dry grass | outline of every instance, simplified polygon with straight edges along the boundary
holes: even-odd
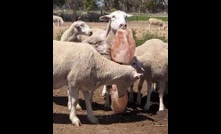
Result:
[[[128,21],[128,26],[134,30],[136,31],[136,35],[138,39],[141,39],[143,34],[147,33],[148,32],[150,32],[152,34],[156,34],[157,36],[166,37],[167,40],[168,38],[168,29],[162,30],[158,30],[158,27],[156,26],[151,26],[151,30],[149,31],[148,29],[148,25],[147,21]],[[56,39],[57,34],[61,34],[59,33],[67,29],[72,23],[68,22],[65,22],[62,26],[58,27],[54,27],[53,30],[53,39]],[[107,23],[103,22],[87,22],[87,24],[92,28],[96,28],[94,27],[106,29],[106,27]]]

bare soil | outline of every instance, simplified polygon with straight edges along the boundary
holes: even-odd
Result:
[[[151,100],[152,104],[150,108],[150,111],[146,112],[142,110],[143,107],[146,101],[147,89],[146,83],[144,83],[142,91],[142,102],[141,106],[137,106],[134,104],[128,104],[125,112],[121,114],[115,115],[112,110],[105,111],[104,106],[104,97],[101,96],[102,87],[98,88],[95,92],[93,99],[92,107],[95,115],[99,120],[101,124],[91,124],[88,120],[86,114],[86,109],[84,100],[83,96],[80,91],[80,100],[79,100],[82,110],[77,111],[77,115],[83,125],[79,127],[74,126],[69,119],[69,111],[67,107],[67,86],[60,89],[53,90],[53,133],[56,134],[108,134],[112,133],[117,134],[168,134],[168,95],[164,95],[164,103],[167,108],[163,111],[157,111],[159,107],[159,100],[157,92],[153,92],[151,96]],[[128,22],[128,26],[137,31],[137,36],[141,37],[144,32],[148,31],[147,22],[143,21],[135,22]],[[158,31],[157,27],[153,27],[150,32],[159,34],[160,35],[168,37],[168,30],[162,30]],[[71,23],[66,23],[62,26],[58,27],[54,27],[54,36],[61,30],[68,28]],[[86,23],[91,27],[96,27],[105,28],[107,23]],[[138,82],[136,82],[134,88],[134,102],[135,102],[137,90],[137,86]]]
[[[134,104],[128,104],[126,109],[124,113],[120,114],[113,114],[112,110],[105,111],[104,106],[104,97],[101,96],[102,87],[98,88],[95,92],[93,99],[92,107],[95,115],[99,120],[101,124],[91,124],[87,118],[86,113],[86,109],[84,99],[82,94],[80,91],[80,100],[79,100],[82,110],[77,111],[77,115],[83,125],[79,127],[74,126],[69,119],[69,111],[67,107],[67,86],[53,91],[53,134],[68,134],[72,133],[77,134],[110,134],[108,133],[122,134],[168,134],[168,97],[166,94],[164,97],[164,103],[167,108],[163,111],[157,111],[159,107],[159,100],[157,92],[153,92],[151,96],[151,100],[152,104],[150,108],[150,111],[146,112],[142,110],[143,107],[146,101],[147,90],[146,89],[146,83],[145,83],[142,90],[142,102],[141,106],[137,106]],[[135,92],[134,95],[134,100],[136,99],[137,87],[137,81],[134,87]]]

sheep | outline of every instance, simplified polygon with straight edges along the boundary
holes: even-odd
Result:
[[[168,43],[166,43],[159,39],[152,39],[148,40],[144,43],[141,45],[137,47],[136,48],[135,54],[136,58],[138,56],[140,56],[146,53],[146,49],[151,45],[157,44],[162,44],[162,46],[160,45],[156,45],[155,48],[155,49],[159,49],[163,48],[161,47],[163,46],[168,49]],[[133,84],[130,88],[130,92],[129,96],[130,94],[129,98],[129,102],[133,102]],[[143,83],[141,79],[140,82],[138,85],[139,85],[138,88],[139,90],[139,88],[142,89],[142,88]],[[139,102],[141,101],[136,101]],[[141,103],[136,103],[139,104]]]
[[[82,35],[81,33],[81,35],[77,35],[77,37],[79,41],[79,42],[83,42],[85,40],[90,37],[93,38],[93,37],[97,37],[101,39],[103,39],[103,38],[105,34],[105,29],[97,28],[91,28],[91,29],[93,33],[91,36]]]
[[[93,39],[98,38],[99,42],[101,40],[105,40],[107,43],[107,47],[103,48],[106,49],[110,49],[112,45],[112,41],[118,29],[122,27],[127,27],[126,20],[127,17],[131,17],[133,15],[131,15],[119,10],[115,11],[108,15],[104,15],[99,18],[99,20],[104,21],[108,21],[108,24],[106,29],[104,33],[103,34],[103,30],[101,35],[100,33],[99,36],[92,36],[81,42],[89,43],[89,45],[92,41],[91,40],[91,38],[93,38],[92,40],[95,40]],[[102,50],[108,52],[110,52],[107,50]],[[105,53],[109,55],[111,54],[109,53]]]
[[[63,19],[59,16],[53,15],[53,25],[55,26],[54,22],[57,22],[57,26],[60,26],[60,22],[62,25],[64,23]]]
[[[159,96],[160,100],[159,111],[164,110],[163,97],[164,92],[166,87],[167,87],[168,75],[168,44],[158,39],[152,39],[147,41],[142,45],[137,47],[136,50],[135,54],[137,58],[137,59],[142,65],[145,71],[143,76],[140,80],[138,86],[138,93],[136,101],[136,104],[139,105],[141,104],[141,94],[140,94],[144,80],[148,81],[147,82],[147,89],[148,91],[146,103],[144,107],[145,111],[149,110],[150,104],[150,97],[151,93],[153,90],[153,84],[151,87],[151,84],[155,83],[159,83]],[[133,101],[133,86],[131,86],[130,89],[130,94],[129,101]],[[138,72],[142,72],[138,69],[137,70]]]
[[[97,40],[99,40],[98,42],[102,42],[101,40],[105,40],[106,44],[105,42],[106,45],[103,45],[100,47],[99,48],[102,55],[111,60],[110,51],[112,44],[113,39],[116,33],[119,28],[125,28],[127,27],[126,20],[127,17],[131,17],[132,15],[126,13],[120,10],[117,10],[108,15],[104,15],[99,18],[99,20],[104,21],[108,21],[108,24],[106,29],[104,33],[100,34],[98,38],[98,36],[92,36],[88,38],[81,42],[83,42],[91,44],[95,44],[97,43],[93,43]],[[111,86],[106,87],[106,84],[103,88],[107,97],[106,97],[108,100],[105,101],[105,106],[104,104],[105,109],[108,109],[109,107],[109,101],[108,91],[110,90]],[[96,39],[97,38],[99,39]]]
[[[142,69],[142,66],[140,62],[137,58],[137,57],[142,55],[146,53],[149,45],[150,43],[153,47],[153,44],[156,50],[157,50],[162,48],[163,47],[157,44],[166,44],[164,45],[163,46],[166,47],[168,46],[168,44],[163,42],[162,40],[158,39],[151,39],[147,41],[146,41],[143,45],[136,47],[135,56],[133,62],[133,66],[137,69],[142,70],[143,73],[145,70],[146,69]],[[102,96],[106,96],[105,104],[105,108],[108,108],[109,106],[109,98],[108,100],[109,91],[105,85],[102,91]],[[132,102],[133,102],[133,84],[130,88],[129,100],[127,101]],[[140,91],[142,88],[143,83],[142,80],[140,80],[140,84],[138,85],[142,85],[138,87],[138,89],[141,88]],[[137,102],[135,103],[140,104],[140,98],[137,98]]]
[[[83,93],[85,100],[87,112],[87,117],[91,123],[99,123],[98,119],[93,115],[91,104],[91,97],[90,92],[94,92],[99,86],[104,85],[109,85],[116,84],[118,88],[118,96],[120,97],[125,95],[128,87],[143,75],[139,73],[132,67],[127,65],[121,65],[107,59],[97,52],[92,46],[85,43],[67,42],[57,41],[53,40],[53,90],[68,85],[69,95],[71,106],[69,117],[72,123],[77,126],[81,125],[80,121],[76,115],[76,106],[78,102],[79,91],[80,89]]]
[[[166,23],[161,20],[162,19],[153,18],[149,18],[148,22],[149,24],[148,26],[150,31],[151,24],[152,25],[156,25],[159,26],[158,29],[159,31],[161,28],[161,26],[164,30],[166,27]]]
[[[71,24],[71,25],[62,35],[60,41],[76,42],[80,42],[77,37],[77,35],[81,35],[79,34],[84,35],[91,36],[93,33],[89,26],[83,21],[75,21],[75,22]]]

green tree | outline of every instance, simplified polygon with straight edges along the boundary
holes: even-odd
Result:
[[[65,4],[66,2],[66,0],[53,0],[53,6],[58,6],[59,7]]]
[[[83,0],[83,4],[84,10],[86,10],[88,12],[92,10],[97,9],[97,4],[96,6],[95,0]]]

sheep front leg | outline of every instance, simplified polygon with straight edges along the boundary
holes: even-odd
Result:
[[[77,126],[80,126],[81,124],[81,123],[77,116],[76,115],[76,108],[78,101],[79,94],[79,90],[73,87],[70,87],[69,90],[70,90],[69,93],[70,93],[69,95],[71,103],[71,109],[69,117],[73,124]]]
[[[138,86],[138,90],[137,94],[136,105],[141,105],[141,92],[143,84],[145,79],[144,78],[140,78],[140,80]]]
[[[107,110],[111,109],[110,108],[110,93],[109,95],[110,91],[111,87],[112,89],[112,85],[105,85],[106,87],[107,92],[106,90],[105,100],[104,109]]]
[[[69,94],[69,90],[67,90],[68,102],[68,109],[71,110],[71,99]],[[77,103],[76,108],[76,110],[81,110],[82,109],[80,105],[78,104],[80,103]]]
[[[150,105],[151,94],[153,90],[152,87],[154,87],[150,85],[152,85],[152,82],[148,82],[147,80],[147,96],[146,103],[144,107],[144,111],[148,111],[150,106]]]
[[[165,86],[165,81],[160,81],[160,85],[159,94],[159,111],[165,110],[164,109],[163,98]]]
[[[99,123],[99,121],[93,114],[93,112],[91,104],[92,104],[91,99],[92,101],[91,97],[92,97],[90,92],[88,91],[83,91],[83,93],[86,105],[87,115],[88,118],[91,123]]]
[[[104,97],[106,95],[107,91],[107,86],[105,84],[103,87],[102,93],[102,97]]]
[[[128,100],[131,104],[133,101],[133,88],[134,84],[133,83],[130,87],[129,100]]]

